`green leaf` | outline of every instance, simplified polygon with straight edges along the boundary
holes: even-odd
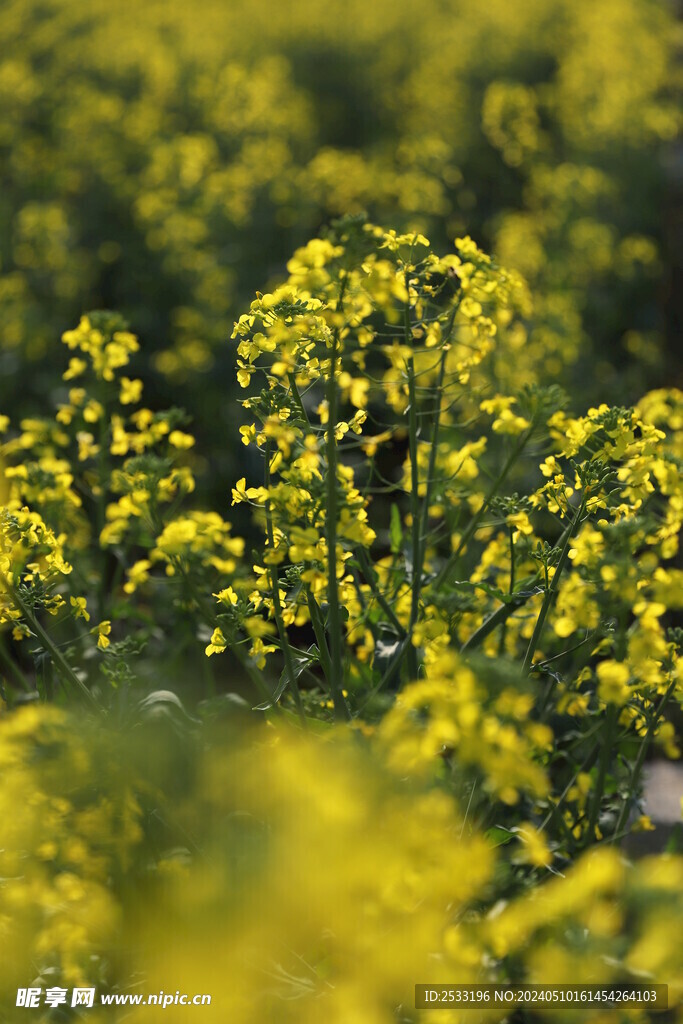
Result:
[[[254,706],[253,710],[265,711],[274,706],[279,700],[285,691],[289,683],[289,677],[286,669],[284,669],[281,675],[278,683],[270,699],[258,705]],[[313,645],[306,654],[298,656],[293,658],[293,671],[295,679],[298,679],[305,670],[314,661],[319,660],[319,652],[317,647]]]
[[[502,826],[494,826],[485,832],[485,837],[493,847],[496,847],[507,844],[515,838],[515,831],[509,830]]]
[[[277,703],[287,687],[288,682],[288,678],[286,670],[283,670],[278,683],[270,699],[253,707],[253,710],[258,711],[265,711],[272,707]],[[295,668],[295,675],[299,675]]]
[[[198,723],[199,719],[188,713],[179,697],[173,692],[169,690],[157,690],[147,695],[138,702],[138,708],[141,714],[152,717],[166,716],[181,719],[187,722]]]
[[[668,854],[679,854],[683,849],[683,829],[680,822],[677,822],[674,826],[671,834],[667,841],[664,852]]]
[[[400,512],[397,504],[393,503],[391,507],[390,527],[389,531],[391,550],[392,554],[398,554],[401,550],[403,542],[403,533]]]

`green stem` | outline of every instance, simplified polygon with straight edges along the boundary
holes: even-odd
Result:
[[[656,726],[676,686],[676,680],[674,679],[659,703],[649,724],[646,734],[641,743],[631,775],[629,790],[624,800],[615,829],[612,841],[616,840],[624,830],[629,816],[632,801],[639,784],[646,756],[649,751]]]
[[[12,676],[17,684],[27,693],[35,692],[35,687],[31,686],[24,674],[12,658],[5,647],[4,638],[0,636],[0,660],[5,666],[7,670]]]
[[[275,566],[269,567],[275,621],[285,662],[285,668],[300,720],[305,727],[306,719],[293,661],[292,653],[283,619],[278,576]],[[265,507],[267,536],[271,554],[275,549],[271,501],[268,497]],[[271,444],[267,441],[265,453],[265,485],[267,491],[270,486],[270,472]]]
[[[451,312],[443,341],[436,388],[436,395],[430,444],[425,496],[423,501],[420,534],[423,545],[421,555],[420,576],[422,576],[426,546],[426,539],[428,527],[431,493],[436,467],[441,416],[442,399],[445,375],[448,347],[460,302],[456,301]]]
[[[371,564],[364,549],[358,548],[356,552],[356,556],[360,564],[367,582],[371,589],[373,595],[393,626],[397,634],[402,637],[406,636],[406,631],[401,624],[393,610],[379,588],[374,569]]]
[[[295,378],[294,373],[289,373],[288,378],[291,392],[298,410],[303,421],[310,427],[310,423],[301,398]]]
[[[502,605],[492,613],[472,635],[462,644],[461,651],[471,650],[479,646],[486,638],[492,632],[501,624],[505,623],[511,614],[526,603],[534,595],[530,592],[523,595],[516,596],[512,601]]]
[[[335,427],[337,419],[338,399],[336,371],[340,345],[339,325],[335,325],[332,336],[329,377],[327,384],[327,401],[328,421],[326,435],[326,451],[327,463],[325,529],[327,548],[328,632],[330,640],[330,677],[329,682],[336,720],[347,721],[351,718],[343,695],[342,628],[337,579],[337,447],[335,436]],[[343,280],[337,310],[341,313],[345,284]]]
[[[374,698],[387,684],[394,674],[404,653],[405,646],[410,643],[410,639],[406,636],[400,641],[396,651],[389,663],[382,677],[372,691],[368,694],[366,699],[359,709],[362,713]]]
[[[496,495],[500,487],[507,477],[510,471],[524,449],[533,431],[533,426],[521,435],[519,441],[509,456],[485,497],[483,504],[471,520],[464,532],[455,550],[436,578],[435,584],[437,588],[456,566],[461,553],[469,542],[476,531],[491,502]]]
[[[41,642],[45,650],[50,656],[56,668],[63,680],[81,694],[88,704],[95,709],[100,710],[99,704],[90,691],[78,677],[42,626],[33,612],[23,599],[16,588],[7,578],[4,572],[0,571],[0,581],[11,599],[28,623],[31,629]]]
[[[615,726],[617,721],[617,706],[611,703],[607,710],[605,732],[601,746],[598,773],[592,801],[588,825],[588,832],[589,842],[593,843],[595,836],[595,831],[598,821],[603,798],[606,780],[612,753]]]
[[[528,674],[532,664],[532,660],[540,641],[545,622],[558,588],[560,578],[567,562],[572,538],[584,512],[587,498],[585,494],[582,501],[571,523],[566,535],[555,572],[547,588],[542,606],[524,659],[522,668],[524,674]]]
[[[563,805],[563,803],[570,790],[575,784],[580,774],[589,771],[597,759],[600,749],[600,745],[596,745],[576,770],[560,795],[557,801],[541,824],[540,829],[543,831],[550,828],[554,822],[556,816]]]
[[[96,496],[96,523],[99,554],[99,569],[96,594],[96,599],[99,621],[106,619],[106,578],[109,553],[101,544],[100,538],[106,523],[107,494],[105,481],[109,481],[110,477],[108,462],[108,422],[107,405],[105,393],[101,393],[101,405],[105,411],[100,418],[98,426],[99,439],[99,450],[97,458],[98,480],[98,488],[99,492]]]
[[[412,551],[412,585],[410,617],[407,634],[411,637],[419,615],[419,605],[422,577],[421,535],[417,427],[417,408],[414,359],[411,354],[407,367],[409,402],[409,448],[411,464],[411,490],[410,494]],[[411,644],[407,653],[408,671],[411,679],[418,679],[417,649]],[[412,346],[412,333],[410,323],[409,299],[404,307],[404,332],[406,346]],[[406,290],[409,294],[408,274],[406,270],[405,279]]]
[[[425,494],[423,498],[419,532],[420,540],[420,561],[417,574],[419,581],[423,577],[429,519],[429,510],[431,498],[431,492],[436,469],[441,413],[442,396],[445,374],[447,351],[445,342],[440,359],[439,373],[436,388],[436,397],[429,452]],[[451,330],[455,314],[455,309],[451,321]],[[451,336],[449,331],[447,337]]]
[[[514,531],[510,526],[509,531],[509,544],[510,566],[509,588],[508,591],[509,595],[513,595],[515,580],[515,570]],[[503,622],[500,636],[498,653],[500,658],[505,653],[505,644],[507,628],[507,622],[506,618]]]
[[[544,667],[580,649],[590,643],[595,643],[596,639],[602,635],[599,629],[596,629],[588,636],[571,647],[549,658],[545,659],[541,662],[537,663],[537,667]]]
[[[461,651],[469,650],[479,646],[488,635],[500,625],[505,623],[512,613],[524,605],[534,594],[533,587],[537,586],[543,577],[538,572],[528,585],[528,589],[511,597],[513,599],[502,605],[492,613],[462,646]],[[558,541],[558,546],[563,545],[571,528],[571,523],[560,537]]]
[[[307,588],[306,593],[309,613],[316,638],[317,645],[319,650],[321,664],[329,687],[332,673],[329,650],[325,635],[324,624],[320,608],[311,592]]]
[[[177,558],[173,563],[175,567],[182,576],[189,593],[196,605],[202,619],[211,630],[216,626],[213,610],[208,607],[204,598],[196,588],[190,575],[186,568],[182,558]],[[249,664],[248,658],[243,655],[238,644],[231,644],[228,649],[237,659],[256,689],[266,702],[272,700],[272,695],[265,684],[260,673]],[[277,713],[281,710],[277,704],[273,704],[273,708]]]

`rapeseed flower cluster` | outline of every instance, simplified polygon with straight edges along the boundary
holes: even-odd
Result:
[[[223,575],[234,573],[245,544],[218,513],[180,508],[196,487],[190,454],[195,438],[182,428],[186,417],[178,409],[159,414],[141,405],[143,381],[124,374],[140,344],[117,314],[96,312],[82,317],[77,327],[64,333],[63,342],[73,354],[64,373],[68,401],[58,403],[54,417],[23,419],[16,433],[6,416],[0,454],[3,501],[0,570],[0,621],[11,624],[13,641],[28,640],[33,654],[50,649],[49,659],[68,686],[82,688],[68,661],[70,648],[78,659],[81,647],[89,643],[108,655],[103,668],[118,658],[118,642],[123,642],[122,654],[129,657],[131,636],[117,636],[115,624],[123,618],[141,621],[147,596],[157,579],[179,581],[166,604],[169,623],[197,605],[202,586],[216,586]],[[138,626],[133,642],[139,647],[147,642],[150,632]],[[45,610],[56,620],[46,630],[39,619]]]
[[[447,256],[435,255],[427,238],[347,218],[294,254],[286,282],[258,296],[236,323],[233,338],[245,422],[236,430],[247,468],[225,500],[253,515],[252,550],[220,513],[196,505],[194,438],[180,409],[159,412],[142,405],[143,383],[133,374],[138,341],[116,313],[92,312],[63,337],[70,352],[55,416],[1,421],[0,612],[3,702],[0,724],[0,754],[9,764],[4,813],[13,820],[0,881],[7,902],[0,934],[19,936],[8,960],[12,986],[33,961],[41,974],[75,984],[96,968],[103,986],[116,992],[129,983],[131,964],[119,951],[142,926],[131,910],[130,884],[146,908],[144,967],[156,984],[172,964],[195,989],[220,992],[220,1019],[321,1019],[391,1021],[399,1004],[411,1020],[415,965],[426,982],[448,970],[467,980],[550,980],[622,981],[643,969],[668,982],[680,965],[666,938],[678,917],[679,860],[664,856],[634,869],[618,850],[623,837],[652,825],[640,806],[643,765],[654,743],[671,759],[679,756],[673,714],[680,703],[680,635],[668,617],[680,604],[680,393],[648,392],[635,409],[599,405],[576,418],[557,386],[502,389],[500,374],[531,306],[526,284],[463,236]],[[179,658],[190,647],[211,657],[188,714],[175,692],[142,682],[145,645]],[[55,706],[73,696],[134,726],[130,757],[100,761],[111,748],[82,713],[83,739],[67,745],[77,718]],[[237,694],[214,693],[224,664],[251,687],[252,710]],[[234,744],[212,739],[212,718],[234,724]],[[225,954],[215,971],[208,950]]]
[[[250,504],[264,539],[252,574],[215,593],[218,609],[207,654],[224,653],[246,638],[254,668],[278,661],[283,671],[269,703],[290,692],[303,717],[300,679],[340,716],[375,722],[401,769],[447,776],[456,788],[467,778],[478,780],[474,809],[494,795],[504,822],[523,796],[530,836],[551,823],[553,849],[579,848],[623,827],[641,778],[618,752],[655,741],[672,757],[679,753],[665,705],[680,698],[678,638],[661,620],[680,603],[680,572],[674,565],[682,512],[675,452],[678,439],[661,428],[675,422],[676,393],[654,393],[636,410],[601,405],[576,419],[558,389],[527,386],[512,394],[491,393],[490,378],[529,302],[523,281],[498,266],[468,238],[456,240],[456,253],[439,259],[423,235],[401,235],[350,219],[294,255],[287,284],[256,299],[235,326],[238,374],[249,422],[239,432],[263,465],[261,483],[241,479],[233,489],[232,504]],[[557,715],[573,720],[572,772],[568,770]],[[588,773],[605,742],[610,748],[595,778]],[[541,445],[547,455],[529,467],[529,452]],[[590,800],[576,781],[590,778]],[[478,658],[470,669],[454,653]],[[618,783],[609,795],[605,789],[611,771]],[[525,491],[509,493],[510,479]]]

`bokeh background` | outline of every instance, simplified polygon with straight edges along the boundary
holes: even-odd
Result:
[[[206,489],[223,492],[236,473],[234,352],[228,340],[232,324],[254,293],[281,277],[289,254],[338,215],[364,211],[385,226],[420,228],[444,251],[463,232],[527,277],[536,302],[526,344],[545,379],[557,379],[586,406],[591,401],[630,402],[652,386],[674,382],[680,322],[675,300],[682,199],[675,56],[680,31],[674,4],[663,0],[495,0],[474,7],[462,0],[374,1],[174,0],[4,0],[0,16],[0,407],[14,419],[57,401],[63,358],[60,334],[90,308],[120,309],[143,343],[135,368],[151,405],[187,407],[211,471]]]

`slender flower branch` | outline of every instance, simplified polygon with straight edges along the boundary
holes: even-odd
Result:
[[[456,548],[436,578],[435,583],[437,587],[450,575],[457,565],[460,555],[469,542],[479,526],[482,519],[506,478],[526,446],[534,430],[533,425],[521,435],[517,444],[510,454],[486,495],[480,508],[470,521],[461,538]]]
[[[558,588],[560,578],[567,563],[572,537],[584,514],[588,494],[584,493],[581,503],[574,516],[569,528],[565,533],[566,534],[557,565],[551,581],[547,587],[542,606],[524,658],[522,669],[524,674],[528,674],[532,664],[532,660],[540,641],[545,622]]]
[[[35,687],[31,686],[24,674],[12,658],[6,649],[4,642],[4,638],[0,636],[0,660],[5,666],[7,670],[13,677],[17,684],[27,693],[35,692]]]
[[[306,591],[307,603],[310,617],[319,651],[320,661],[327,682],[329,687],[332,673],[329,649],[325,633],[324,624],[320,608],[315,598],[308,587]]]
[[[212,610],[208,608],[204,599],[195,586],[182,558],[178,558],[174,562],[175,567],[182,577],[202,619],[212,630],[215,625],[215,618]],[[272,700],[272,696],[263,680],[262,676],[253,666],[241,650],[239,643],[229,645],[230,651],[236,658],[254,686],[266,703]],[[271,705],[277,713],[281,710],[276,702]]]
[[[617,722],[617,708],[614,704],[610,704],[607,710],[604,732],[602,736],[597,778],[594,787],[588,825],[588,835],[591,842],[595,838],[596,828],[598,821],[614,744],[614,734]]]
[[[305,727],[306,720],[291,649],[283,619],[278,576],[275,565],[270,565],[269,569],[270,575],[274,616],[285,663],[285,669],[290,687],[295,701],[297,712],[302,723]],[[271,553],[275,552],[274,534],[271,503],[268,497],[265,508],[267,537]],[[265,452],[265,486],[267,491],[270,485],[271,444],[267,442]]]
[[[397,634],[401,637],[406,636],[406,630],[401,624],[392,608],[379,588],[374,569],[369,560],[367,554],[364,549],[359,547],[356,552],[356,556],[362,569],[366,580],[371,589],[373,595],[391,623]]]
[[[632,770],[628,793],[625,796],[612,839],[613,843],[620,837],[627,823],[633,798],[638,788],[645,760],[651,745],[655,729],[665,709],[667,704],[675,689],[677,680],[673,679],[651,717],[645,737],[641,741],[635,763]]]
[[[408,360],[407,369],[409,400],[409,446],[411,465],[411,480],[410,503],[411,508],[412,568],[411,606],[408,633],[410,637],[417,622],[419,613],[419,604],[422,580],[421,530],[420,509],[417,424],[417,406],[414,359],[412,353]],[[412,642],[407,651],[408,671],[411,679],[416,679],[418,674],[417,652]],[[406,346],[411,347],[413,342],[410,320],[410,310],[408,297],[404,309],[404,333]],[[407,270],[405,276],[405,287],[409,296],[409,280]]]
[[[515,578],[515,559],[514,536],[513,528],[509,526],[509,548],[510,568],[508,593],[511,597],[514,592]],[[507,628],[507,620],[504,619],[500,635],[498,652],[500,657],[504,654]]]
[[[310,422],[303,403],[296,381],[294,373],[289,373],[288,379],[292,396],[303,421],[310,427]]]
[[[335,435],[338,405],[338,395],[336,375],[340,346],[340,325],[335,324],[332,335],[329,376],[327,387],[328,420],[326,436],[327,476],[327,496],[325,516],[328,570],[328,632],[330,640],[330,677],[329,682],[336,720],[347,721],[351,718],[343,695],[342,624],[340,610],[337,577],[337,447]],[[337,314],[341,316],[345,287],[345,278],[341,283]]]
[[[31,629],[40,640],[44,648],[49,654],[55,667],[65,683],[73,688],[93,709],[100,710],[99,703],[88,688],[75,673],[62,653],[42,626],[30,607],[22,598],[17,588],[10,582],[5,573],[0,570],[0,582],[13,603],[28,623]]]

